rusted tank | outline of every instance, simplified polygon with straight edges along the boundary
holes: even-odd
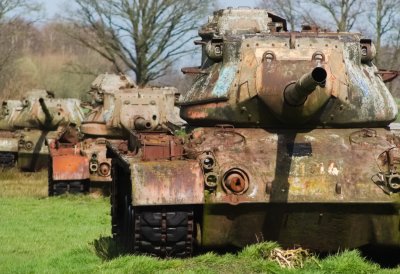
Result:
[[[3,101],[0,116],[0,166],[16,166],[22,170],[33,171],[48,166],[48,148],[45,142],[46,138],[60,128],[70,125],[79,125],[83,119],[83,113],[80,107],[80,101],[76,99],[66,99],[54,98],[54,93],[44,90],[36,89],[27,92],[22,100],[11,100]]]
[[[169,116],[173,115],[176,89],[167,87],[161,88],[137,88],[130,78],[124,75],[105,74],[96,78],[92,85],[91,93],[93,100],[90,106],[91,110],[80,127],[76,129],[68,129],[74,131],[79,131],[81,138],[65,140],[61,134],[50,143],[51,159],[52,167],[49,174],[49,195],[55,195],[67,192],[84,192],[99,189],[105,194],[110,193],[111,171],[111,159],[106,156],[106,140],[114,145],[123,154],[128,153],[130,130],[155,132],[162,130]]]
[[[184,73],[197,74],[193,86],[180,98],[181,116],[191,127],[187,136],[169,146],[168,153],[154,157],[147,157],[147,145],[139,133],[132,136],[138,153],[122,155],[110,144],[110,152],[113,156],[112,233],[129,252],[142,252],[164,256],[190,256],[195,246],[216,248],[231,246],[240,247],[263,240],[278,241],[284,248],[299,245],[313,250],[330,251],[367,245],[400,246],[399,218],[400,160],[400,132],[388,126],[397,116],[397,106],[373,62],[374,48],[370,40],[361,38],[359,34],[313,31],[306,27],[303,32],[287,32],[285,20],[263,9],[232,8],[217,11],[199,31],[201,40],[194,42],[202,47],[201,67],[183,68]],[[175,139],[179,137],[165,133],[165,138]]]
[[[91,96],[91,102],[83,104],[87,112],[81,126],[79,127],[70,127],[66,128],[54,135],[48,140],[50,152],[50,163],[48,183],[49,196],[58,195],[65,193],[85,193],[96,187],[107,192],[107,183],[111,182],[110,171],[110,161],[106,156],[105,137],[114,138],[118,139],[118,135],[109,135],[101,133],[105,126],[106,121],[111,118],[114,107],[114,94],[121,89],[131,88],[135,86],[134,82],[127,76],[114,74],[101,74],[93,81],[89,93]],[[84,129],[89,128],[95,129],[92,135]],[[103,190],[105,182],[106,188]]]

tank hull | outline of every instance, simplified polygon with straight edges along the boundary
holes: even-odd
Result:
[[[48,156],[49,154],[47,145],[44,143],[48,132],[40,130],[30,129],[20,130],[12,132],[10,131],[0,131],[0,150],[1,164],[2,166],[11,167],[15,166],[20,169],[26,171],[35,171],[47,167],[48,163]]]
[[[398,228],[400,220],[399,213],[399,206],[394,204],[350,203],[331,204],[327,203],[271,204],[262,203],[258,204],[251,203],[234,206],[230,205],[205,205],[202,219],[201,234],[201,246],[215,248],[228,246],[243,247],[249,244],[264,241],[275,241],[285,248],[291,248],[298,246],[322,252],[329,252],[357,248],[367,245],[392,246],[400,248],[400,233]]]
[[[73,145],[64,143],[51,143],[50,148],[51,169],[49,169],[49,195],[56,195],[68,192],[68,186],[72,183],[79,184],[80,192],[95,192],[99,191],[107,196],[110,192],[111,174],[111,159],[107,158],[106,151],[105,138],[99,138],[93,139],[89,138]],[[118,146],[124,146],[124,141],[120,140],[109,140]]]
[[[297,245],[320,251],[335,251],[339,249],[360,247],[369,244],[389,245],[400,247],[400,202],[399,193],[378,179],[385,176],[387,160],[384,155],[399,143],[396,132],[383,128],[356,129],[269,130],[248,128],[217,127],[194,129],[184,146],[186,159],[145,161],[137,157],[122,156],[114,152],[113,166],[116,170],[113,183],[117,193],[129,201],[129,207],[140,211],[144,208],[178,208],[184,205],[192,207],[197,221],[196,237],[200,245],[206,247],[243,246],[263,240],[274,240],[286,247]],[[243,176],[245,182],[238,189],[228,183],[230,176]],[[204,153],[214,161],[213,166],[204,165]],[[214,185],[207,182],[210,173],[217,177]],[[113,204],[114,208],[120,208],[125,206]],[[115,201],[124,199],[119,196]],[[114,213],[114,217],[121,213]]]

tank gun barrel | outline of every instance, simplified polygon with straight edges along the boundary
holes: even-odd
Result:
[[[150,121],[147,120],[142,117],[139,117],[135,119],[134,124],[134,128],[138,130],[143,130],[147,129],[147,130],[151,128],[152,125]]]
[[[297,82],[289,84],[284,91],[284,97],[285,103],[291,106],[300,106],[304,104],[308,96],[313,92],[314,92],[317,86],[324,87],[326,82],[327,73],[325,69],[321,67],[315,67],[311,72],[307,73],[300,77],[300,78]]]
[[[49,110],[43,98],[39,98],[39,102],[44,114],[45,114],[45,123],[49,123],[53,120],[53,116],[51,115]]]

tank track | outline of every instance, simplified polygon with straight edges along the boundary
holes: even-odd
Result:
[[[125,203],[123,217],[118,219],[115,215],[116,212],[112,213],[113,235],[120,243],[124,247],[124,251],[128,253],[143,253],[153,255],[164,258],[169,257],[186,257],[191,256],[193,252],[194,232],[194,211],[189,207],[183,207],[179,206],[169,207],[156,206],[150,207],[132,207],[129,203]]]
[[[153,254],[162,257],[184,257],[191,256],[193,251],[193,234],[194,228],[193,215],[193,211],[189,209],[178,208],[178,212],[162,207],[145,210],[140,209],[134,216],[135,223],[134,228],[134,248],[135,252]]]
[[[12,153],[0,153],[0,167],[11,167],[15,166],[16,162],[16,155]]]
[[[171,257],[188,257],[192,255],[196,232],[195,206],[190,205],[156,206],[132,206],[132,190],[130,180],[130,176],[128,168],[119,162],[118,159],[113,159],[112,178],[110,201],[111,205],[112,234],[124,253],[143,253],[157,256],[162,258]]]
[[[84,194],[88,192],[87,187],[88,189],[87,182],[85,181],[59,181],[55,182],[51,180],[51,183],[49,180],[49,186],[48,188],[49,192],[49,196],[55,196],[64,194],[68,193],[73,194],[77,194],[81,193]]]

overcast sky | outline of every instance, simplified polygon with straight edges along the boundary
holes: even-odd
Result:
[[[73,1],[61,0],[41,0],[41,1],[44,5],[45,6],[48,17],[53,17],[54,15],[62,13],[63,7],[65,7],[66,3],[70,3]],[[216,0],[215,2],[219,5],[217,6],[222,8],[230,6],[232,7],[247,6],[253,7],[258,2],[260,1],[257,0]]]

